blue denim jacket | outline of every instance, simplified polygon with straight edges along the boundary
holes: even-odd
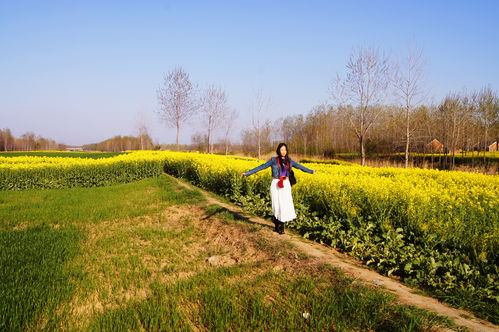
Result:
[[[277,159],[277,157],[273,157],[270,159],[265,163],[261,165],[246,172],[245,172],[247,177],[253,174],[266,168],[271,167],[272,173],[272,177],[277,179],[280,175],[280,170],[278,166]],[[305,172],[313,174],[315,172],[314,171],[305,167],[289,158],[291,166],[299,169]]]

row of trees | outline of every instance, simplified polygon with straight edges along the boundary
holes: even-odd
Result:
[[[499,99],[497,93],[488,87],[473,93],[450,93],[437,107],[425,105],[428,93],[425,82],[425,69],[421,50],[414,47],[409,47],[406,57],[394,64],[384,54],[373,48],[359,48],[352,53],[347,63],[345,77],[338,76],[332,87],[333,95],[339,113],[345,116],[358,141],[359,150],[364,166],[366,153],[365,145],[375,128],[395,126],[390,132],[396,131],[399,135],[390,137],[389,142],[404,142],[405,167],[408,167],[409,151],[415,151],[414,147],[421,147],[421,143],[435,137],[444,143],[446,150],[454,153],[458,150],[481,149],[485,152],[489,144],[489,135],[497,137],[499,122]],[[398,150],[398,144],[392,144],[392,149]],[[395,120],[392,124],[386,122],[390,119]]]
[[[25,133],[19,138],[15,138],[12,134],[9,128],[0,130],[0,151],[27,151],[54,150],[63,151],[70,147],[66,145],[58,143],[51,139],[47,139],[32,132]],[[98,143],[93,144],[89,144],[82,146],[83,150],[96,151],[118,152],[128,150],[149,150],[157,148],[149,135],[146,126],[142,125],[138,127],[139,133],[137,137],[129,136],[116,136]]]
[[[129,150],[150,150],[155,149],[155,145],[150,137],[147,133],[142,132],[138,137],[128,136],[116,136],[98,143],[90,144],[82,146],[83,150],[93,151],[119,152]]]
[[[263,118],[257,117],[263,126],[254,125],[242,132],[242,149],[254,155],[260,155],[262,141],[266,151],[272,151],[275,140],[290,142],[294,151],[304,155],[320,155],[331,158],[336,152],[358,152],[361,157],[361,165],[365,164],[366,154],[370,152],[387,153],[404,152],[405,168],[409,165],[409,152],[430,152],[428,143],[436,138],[443,144],[443,152],[451,152],[454,161],[455,151],[487,151],[489,145],[499,138],[499,100],[497,92],[490,87],[485,87],[478,91],[471,92],[451,93],[439,104],[428,103],[424,63],[421,50],[410,46],[405,57],[395,63],[376,48],[359,48],[354,50],[347,61],[345,76],[337,75],[331,86],[331,95],[333,103],[315,106],[307,115],[287,116],[271,124]],[[272,128],[280,128],[276,135],[272,135]]]
[[[221,139],[225,142],[225,152],[228,153],[230,143],[229,138],[232,129],[238,115],[236,111],[228,105],[228,97],[225,91],[221,88],[216,87],[212,85],[200,92],[196,84],[192,83],[188,73],[185,72],[180,66],[173,70],[164,76],[164,80],[157,91],[157,96],[160,107],[158,113],[161,119],[168,125],[176,129],[176,143],[177,151],[179,148],[179,135],[181,127],[189,120],[192,121],[192,118],[196,118],[205,130],[195,133],[192,137],[193,143],[200,146],[206,146],[207,153],[212,153],[214,147],[215,135],[222,133]]]
[[[420,105],[411,112],[408,125],[406,109],[402,107],[392,106],[379,107],[373,110],[377,115],[376,120],[370,124],[369,136],[364,143],[364,152],[369,153],[386,153],[407,152],[407,128],[410,128],[409,134],[411,145],[411,152],[427,153],[435,152],[435,148],[428,145],[433,139],[437,139],[443,146],[442,151],[453,155],[457,152],[464,151],[487,151],[490,144],[498,139],[499,131],[497,114],[499,107],[499,100],[497,94],[487,87],[472,93],[450,94],[438,105]],[[321,155],[329,158],[338,152],[349,152],[358,151],[358,133],[352,128],[351,117],[357,110],[352,106],[335,107],[331,105],[322,105],[316,107],[305,116],[301,115],[289,116],[279,120],[282,127],[280,139],[289,142],[293,146],[293,150],[303,155]]]
[[[177,67],[165,75],[162,83],[157,91],[157,95],[159,106],[158,115],[168,126],[176,129],[176,150],[180,147],[178,142],[181,129],[187,123],[197,122],[203,128],[191,136],[192,147],[210,153],[216,151],[224,151],[226,155],[234,145],[231,141],[232,131],[239,115],[237,111],[229,105],[226,91],[211,85],[202,91],[192,82],[188,74],[181,67]],[[252,116],[251,128],[244,129],[242,133],[242,145],[235,147],[250,155],[254,153],[260,158],[262,154],[267,152],[271,138],[271,122],[265,119],[270,107],[270,98],[264,95],[261,91],[256,91],[250,109]]]
[[[65,148],[64,145],[56,143],[54,140],[45,138],[32,132],[28,132],[22,135],[18,138],[13,136],[10,129],[6,128],[0,130],[0,151],[22,151],[45,150],[60,150]]]
[[[176,149],[179,149],[179,133],[185,124],[196,122],[201,129],[191,136],[193,147],[210,153],[215,151],[228,153],[233,148],[258,157],[274,150],[277,140],[290,143],[292,151],[303,155],[331,157],[337,152],[358,152],[361,157],[361,164],[365,164],[366,153],[374,152],[383,153],[404,152],[406,168],[409,161],[409,152],[427,152],[429,142],[436,138],[443,144],[444,152],[469,151],[486,151],[488,146],[499,137],[499,100],[497,92],[488,86],[478,91],[448,94],[439,104],[428,104],[424,63],[421,50],[413,47],[409,49],[405,58],[395,63],[376,48],[356,48],[347,60],[344,76],[337,75],[331,85],[331,103],[314,106],[308,114],[287,116],[272,123],[267,117],[271,109],[269,97],[258,91],[254,94],[248,111],[251,115],[251,122],[240,132],[242,145],[234,147],[231,138],[239,113],[229,105],[227,93],[222,89],[211,85],[202,90],[190,79],[189,74],[179,67],[166,74],[156,93],[159,105],[158,116],[176,130]],[[116,151],[157,148],[152,141],[143,120],[137,123],[138,137],[117,136],[99,143],[84,145],[85,150]],[[66,146],[28,132],[16,140],[7,128],[0,132],[0,150],[44,150],[63,149]]]
[[[277,140],[290,143],[295,151],[304,155],[321,155],[327,157],[337,152],[359,152],[363,166],[368,152],[404,152],[405,167],[409,166],[409,152],[427,152],[429,142],[436,138],[444,145],[444,152],[469,151],[486,151],[488,146],[499,136],[499,101],[497,93],[490,87],[485,87],[479,91],[448,94],[440,104],[429,104],[425,78],[425,68],[421,49],[410,46],[405,57],[395,62],[377,49],[370,47],[358,48],[354,50],[347,61],[345,75],[337,75],[330,86],[332,103],[315,106],[308,114],[287,116],[272,123],[266,116],[270,110],[270,99],[260,91],[255,93],[249,111],[252,117],[251,124],[242,130],[240,149],[244,152],[258,157],[273,150]],[[238,114],[228,105],[227,96],[224,90],[211,86],[201,93],[190,80],[189,75],[181,68],[176,68],[165,76],[163,84],[158,90],[159,114],[164,121],[177,130],[176,147],[181,126],[190,119],[198,118],[204,129],[192,136],[193,145],[210,153],[214,151],[215,132],[219,134],[217,148],[228,153],[230,144],[230,133]],[[277,132],[271,128],[280,128]]]

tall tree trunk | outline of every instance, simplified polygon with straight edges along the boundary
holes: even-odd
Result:
[[[409,157],[409,153],[410,135],[410,111],[408,107],[406,110],[406,137],[405,156],[405,168],[408,168]]]
[[[317,130],[316,133],[316,148],[315,155],[319,155],[320,154],[319,150],[320,152],[319,136],[319,130]],[[321,128],[323,131],[325,130]]]
[[[364,166],[365,166],[365,155],[364,140],[364,136],[362,135],[360,136],[359,137],[360,150],[361,156],[361,165]]]
[[[486,163],[486,152],[488,148],[487,139],[488,141],[488,127],[486,124],[485,130],[484,137],[485,135],[484,140],[484,166]]]
[[[209,153],[213,152],[211,150],[211,131],[209,127],[208,129],[207,144],[207,152]]]
[[[258,153],[258,159],[261,159],[261,134],[259,129],[257,133],[257,137]]]
[[[451,166],[451,170],[455,169],[454,168],[455,155],[456,143],[457,140],[456,135],[456,119],[454,115],[453,123],[452,140],[452,151]]]
[[[179,150],[179,123],[177,123],[176,128],[176,148],[178,152]]]

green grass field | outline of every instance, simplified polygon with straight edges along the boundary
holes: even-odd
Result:
[[[20,192],[0,191],[0,331],[74,330],[78,331],[183,330],[255,330],[418,331],[444,326],[454,327],[448,320],[416,308],[396,304],[392,296],[371,287],[363,286],[345,277],[331,266],[319,265],[279,238],[265,236],[267,229],[238,220],[218,206],[209,206],[199,192],[185,189],[165,175],[132,183],[106,187],[24,191]],[[206,262],[209,257],[221,257],[229,260],[213,264]]]

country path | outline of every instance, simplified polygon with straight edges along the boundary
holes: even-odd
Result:
[[[325,263],[340,269],[348,276],[367,284],[376,285],[395,295],[400,303],[413,306],[432,311],[440,315],[449,317],[458,325],[468,328],[470,331],[485,332],[492,331],[499,332],[499,327],[491,323],[476,317],[470,312],[460,309],[453,308],[433,298],[419,294],[415,294],[413,289],[404,285],[397,280],[384,276],[374,271],[369,269],[359,261],[330,247],[306,239],[298,235],[287,232],[283,236],[272,232],[268,232],[270,236],[278,237],[292,244],[306,255],[319,259]],[[235,205],[224,202],[217,198],[213,194],[206,191],[177,178],[172,177],[181,185],[189,189],[197,189],[203,194],[209,204],[216,204],[236,215],[247,222],[267,227],[273,228],[273,224],[264,219],[250,215],[241,208]]]

